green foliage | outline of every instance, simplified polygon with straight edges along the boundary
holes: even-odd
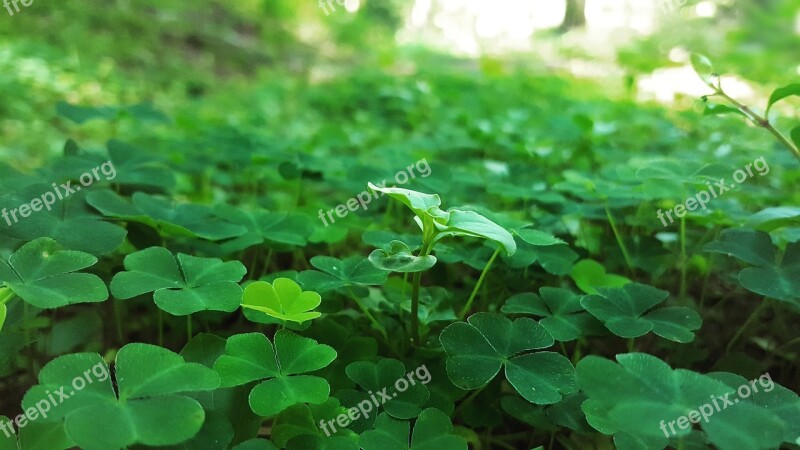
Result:
[[[219,376],[214,372],[198,364],[186,363],[182,357],[163,348],[146,344],[129,344],[118,351],[115,362],[115,380],[109,376],[110,369],[98,354],[83,353],[71,354],[55,359],[43,367],[38,377],[39,384],[27,392],[22,404],[25,409],[33,408],[41,402],[48,403],[51,392],[66,392],[68,398],[54,407],[47,421],[61,421],[69,438],[82,448],[93,449],[118,448],[138,443],[152,446],[177,444],[193,436],[201,429],[205,416],[204,410],[197,401],[183,394],[216,389],[220,384]],[[74,378],[86,376],[85,388],[78,390]],[[102,417],[106,426],[99,430],[94,424],[97,417]]]
[[[267,417],[271,417],[292,406],[301,403],[321,404],[328,399],[330,387],[327,381],[320,377],[302,374],[324,368],[337,357],[336,350],[326,345],[320,345],[315,341],[284,330],[276,332],[274,348],[269,339],[258,333],[252,333],[233,336],[226,341],[225,352],[214,364],[214,369],[219,373],[223,386],[229,387],[242,385],[255,381],[262,381],[251,390],[248,402],[255,413]]]
[[[215,258],[203,258],[182,254],[174,255],[167,249],[160,247],[153,247],[126,256],[124,261],[126,271],[117,273],[112,281],[111,288],[113,295],[120,299],[129,299],[147,293],[153,292],[153,299],[159,308],[173,315],[180,316],[208,310],[230,312],[236,310],[242,302],[242,289],[237,283],[246,273],[245,267],[238,261],[224,262]]]
[[[319,317],[322,313],[309,311],[321,305],[321,298],[318,293],[311,291],[303,292],[299,285],[290,279],[286,278],[278,278],[272,284],[260,281],[248,285],[244,292],[242,307],[263,312],[272,317],[282,320],[288,320],[300,323]]]
[[[701,327],[702,320],[695,310],[684,307],[667,307],[651,309],[665,300],[669,293],[643,284],[633,283],[620,288],[600,288],[599,294],[586,296],[581,301],[582,306],[605,325],[612,333],[625,338],[636,338],[651,332],[666,339],[682,343],[692,342],[695,337],[694,331]]]
[[[716,18],[699,17],[710,2],[691,3],[658,20],[665,29],[627,42],[615,62],[575,44],[584,35],[577,29],[551,47],[542,32],[530,38],[560,59],[455,58],[399,43],[427,35],[402,19],[425,12],[404,2],[368,0],[326,14],[317,3],[254,0],[193,2],[139,1],[38,4],[0,23],[0,128],[0,208],[17,215],[0,223],[0,414],[12,420],[50,401],[49,412],[0,437],[0,450],[137,448],[275,450],[651,449],[793,448],[800,443],[800,404],[796,392],[798,342],[794,325],[800,310],[800,194],[797,190],[800,127],[797,122],[796,35],[792,27],[797,0],[715,2]],[[670,108],[632,100],[669,87],[636,77],[681,64],[693,67],[708,89],[697,108],[680,95]],[[762,390],[668,437],[661,426],[745,385]],[[47,208],[23,217],[19,207],[54,190],[53,183],[83,188]],[[733,188],[692,210],[686,200],[746,172]],[[722,72],[736,73],[763,108],[745,105]],[[80,176],[109,161],[117,175],[81,186]],[[603,72],[608,78],[571,76],[563,61],[572,69]],[[440,24],[442,2],[432,2],[428,20]],[[763,373],[776,379],[770,391],[756,381]],[[49,398],[63,389],[70,397],[55,406]],[[665,226],[656,214],[673,212]],[[616,79],[620,63],[627,79]]]
[[[10,299],[9,295],[13,294],[30,304],[43,309],[56,308],[75,303],[102,302],[108,298],[108,291],[102,280],[94,274],[84,273],[75,273],[97,263],[97,258],[89,254],[77,251],[66,250],[59,246],[54,239],[41,238],[24,245],[7,259],[0,260],[0,281],[11,291],[4,295],[2,317],[0,328],[6,316],[5,303]]]

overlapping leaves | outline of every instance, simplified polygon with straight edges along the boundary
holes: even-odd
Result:
[[[595,356],[588,356],[577,363],[577,374],[581,389],[589,397],[581,406],[590,424],[604,434],[613,435],[617,448],[624,450],[662,449],[669,443],[661,424],[668,426],[671,420],[678,436],[689,434],[689,429],[674,426],[674,420],[715,400],[720,405],[709,419],[698,423],[711,443],[723,450],[776,448],[783,441],[791,442],[800,436],[796,425],[792,422],[800,412],[800,399],[792,392],[779,386],[767,393],[761,385],[761,391],[747,398],[738,398],[733,388],[748,384],[745,380],[726,383],[719,381],[713,377],[682,369],[673,370],[664,362],[654,356],[639,353],[617,355],[618,363]]]

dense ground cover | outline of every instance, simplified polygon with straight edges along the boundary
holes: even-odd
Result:
[[[758,119],[766,104],[745,108],[720,94],[671,110],[641,103],[595,82],[508,61],[466,62],[419,50],[394,53],[392,64],[326,64],[322,77],[309,68],[238,76],[210,75],[212,70],[234,71],[255,54],[232,52],[221,39],[213,67],[166,66],[162,73],[137,82],[151,49],[127,50],[116,63],[128,70],[98,74],[43,44],[28,61],[32,70],[1,79],[3,93],[35,87],[30,99],[4,105],[5,148],[0,161],[0,415],[16,422],[14,433],[0,431],[0,449],[133,448],[341,449],[592,448],[796,448],[800,443],[797,322],[800,311],[797,184],[800,131],[796,117],[797,84],[777,91],[768,124]],[[231,26],[249,36],[246,10],[227,9]],[[15,65],[28,40],[0,53],[0,64]],[[717,80],[698,57],[694,64],[713,95]],[[145,27],[120,11],[121,29]],[[101,65],[106,40],[88,60]]]

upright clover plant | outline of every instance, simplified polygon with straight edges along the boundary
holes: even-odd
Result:
[[[432,267],[437,260],[431,253],[435,244],[445,237],[465,236],[476,237],[491,240],[499,245],[485,266],[467,302],[458,317],[463,318],[469,311],[476,294],[483,282],[487,273],[500,251],[504,250],[509,257],[516,252],[516,244],[512,235],[504,228],[476,212],[451,208],[445,211],[441,209],[441,198],[435,194],[427,194],[403,188],[382,188],[369,183],[370,189],[386,194],[402,203],[411,209],[415,215],[414,219],[422,231],[422,245],[417,255],[413,255],[409,247],[400,241],[393,241],[389,250],[379,249],[373,252],[369,258],[377,267],[386,270],[403,273],[413,273],[412,284],[411,327],[412,340],[415,345],[419,345],[419,293],[422,272]]]

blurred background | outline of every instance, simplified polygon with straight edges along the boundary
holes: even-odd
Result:
[[[513,73],[550,76],[572,82],[592,81],[586,92],[685,109],[706,91],[689,66],[689,52],[706,53],[727,75],[727,91],[745,101],[763,100],[770,90],[800,77],[800,0],[355,0],[239,0],[235,1],[119,0],[64,2],[37,0],[13,15],[2,9],[0,24],[0,159],[22,170],[40,166],[44,157],[61,151],[65,137],[102,142],[111,137],[139,141],[164,130],[194,133],[199,122],[210,121],[243,128],[276,128],[302,109],[297,104],[298,91],[334,80],[354,79],[366,87],[371,74],[407,77],[433,70],[476,75],[485,80]],[[111,128],[105,122],[64,120],[65,104],[93,107],[141,105],[114,116]],[[356,106],[355,92],[337,88],[326,101]],[[293,116],[287,133],[309,133]],[[313,110],[325,114],[318,104]]]

